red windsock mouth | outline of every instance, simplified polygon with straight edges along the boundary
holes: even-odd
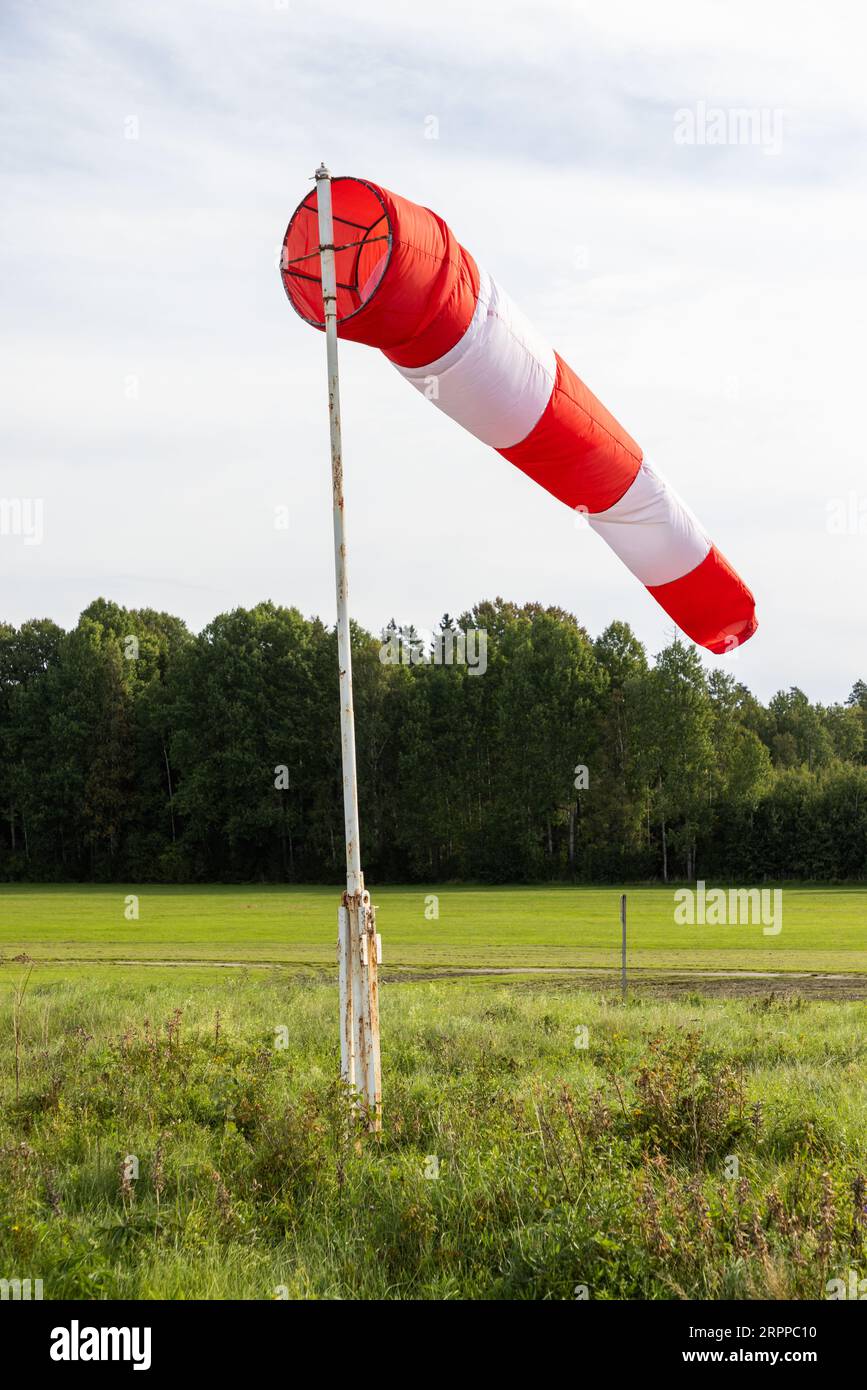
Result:
[[[337,318],[339,323],[352,317],[372,299],[385,273],[392,254],[392,228],[387,208],[378,190],[364,180],[348,177],[335,177],[331,181],[337,291]],[[284,240],[281,259],[281,276],[289,301],[304,320],[320,328],[324,326],[319,250],[318,189],[314,188],[299,204],[292,216]]]

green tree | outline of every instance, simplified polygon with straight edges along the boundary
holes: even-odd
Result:
[[[714,772],[713,712],[704,672],[696,649],[676,639],[656,657],[656,664],[640,681],[637,704],[639,715],[639,760],[649,792],[651,812],[659,828],[663,881],[668,882],[672,855],[677,856],[687,879],[696,877],[696,840],[708,817]]]

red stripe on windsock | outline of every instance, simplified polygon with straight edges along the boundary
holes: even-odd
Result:
[[[618,501],[631,485],[641,464],[642,454],[639,447],[567,364],[555,353],[557,375],[548,405],[540,420],[524,440],[512,447],[497,449],[502,455],[569,507],[592,513],[605,510]]]
[[[716,547],[712,548],[702,563],[685,575],[666,584],[648,587],[648,591],[684,632],[696,642],[716,654],[729,652],[748,640],[758,628],[753,595]]]

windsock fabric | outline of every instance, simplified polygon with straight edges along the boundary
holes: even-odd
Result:
[[[662,475],[644,459],[641,448],[541,336],[488,273],[479,268],[442,219],[430,211],[360,178],[332,179],[339,337],[379,348],[406,380],[448,415],[571,508],[586,514],[587,521],[692,640],[715,653],[727,652],[749,638],[757,628],[754,597]],[[324,329],[319,257],[317,198],[315,188],[295,210],[283,243],[282,276],[287,295],[302,319]]]

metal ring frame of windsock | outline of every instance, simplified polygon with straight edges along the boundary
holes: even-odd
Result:
[[[488,273],[481,269],[438,215],[363,179],[344,177],[331,179],[336,277],[337,336],[379,348],[401,374],[441,409],[571,508],[586,513],[588,521],[683,631],[697,643],[715,653],[727,652],[747,640],[757,628],[753,596],[676,493],[644,458],[639,446],[532,326]],[[289,224],[283,247],[282,279],[290,301],[303,319],[322,330],[324,326],[316,189],[299,204]]]

